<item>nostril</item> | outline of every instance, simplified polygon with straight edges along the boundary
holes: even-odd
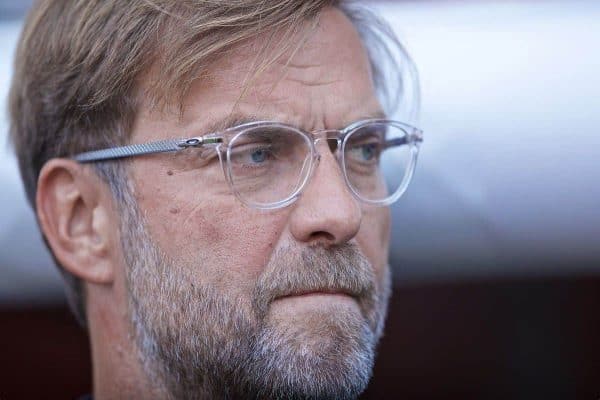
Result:
[[[310,236],[311,243],[312,242],[323,242],[334,243],[336,239],[335,240],[335,236],[331,233],[326,231],[316,231],[318,232],[313,232]]]

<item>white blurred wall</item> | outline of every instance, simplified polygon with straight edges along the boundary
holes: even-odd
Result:
[[[381,7],[409,48],[421,72],[423,97],[422,126],[426,134],[417,177],[404,203],[395,208],[395,258],[404,261],[403,276],[438,279],[445,277],[515,274],[554,274],[585,273],[588,268],[600,271],[600,176],[598,159],[600,152],[600,1],[488,1],[482,2],[426,2],[402,6],[388,5]]]
[[[600,1],[499,1],[495,2],[434,2],[384,3],[375,5],[391,23],[412,54],[421,73],[423,101],[420,125],[426,133],[415,178],[406,196],[392,209],[394,218],[392,255],[396,279],[405,283],[424,281],[525,274],[574,274],[600,271],[600,176],[597,159],[600,155],[600,30]],[[14,159],[6,145],[7,123],[5,100],[11,73],[12,55],[20,26],[17,22],[0,22],[0,200],[0,302],[29,302],[61,299],[62,291],[58,275],[43,247],[32,214],[25,201]]]

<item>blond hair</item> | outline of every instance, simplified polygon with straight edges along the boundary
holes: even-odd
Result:
[[[390,30],[372,16],[357,11],[341,0],[39,0],[29,13],[18,45],[9,102],[11,139],[16,151],[21,174],[30,204],[34,207],[38,176],[43,165],[51,158],[71,156],[80,152],[127,143],[140,100],[140,80],[152,76],[143,95],[150,96],[154,104],[171,104],[183,98],[194,80],[209,78],[212,64],[238,44],[267,32],[278,32],[278,42],[270,47],[282,54],[293,45],[292,37],[308,22],[315,21],[321,10],[328,6],[338,7],[345,11],[364,38],[371,37],[372,46],[368,46],[375,82],[380,89],[389,89],[374,51],[378,49],[390,54],[389,43],[401,49],[406,65],[412,64]],[[84,295],[80,280],[61,268],[66,283],[69,302],[81,323],[85,323]],[[117,198],[122,197],[124,175],[115,163],[99,163],[97,169]],[[383,36],[392,40],[386,45]],[[389,56],[386,61],[396,62]],[[265,56],[269,46],[265,45]]]

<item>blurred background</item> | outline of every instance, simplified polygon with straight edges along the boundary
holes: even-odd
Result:
[[[388,19],[414,59],[420,72],[423,98],[419,125],[426,133],[415,178],[404,198],[392,208],[394,220],[391,260],[395,287],[386,330],[371,385],[363,398],[440,399],[600,399],[600,163],[600,2],[596,0],[542,1],[429,1],[368,2]],[[24,195],[16,163],[7,142],[6,96],[12,72],[12,56],[29,1],[0,0],[0,361],[0,399],[49,398],[72,398],[92,390],[88,340],[67,310],[60,278],[44,247]]]

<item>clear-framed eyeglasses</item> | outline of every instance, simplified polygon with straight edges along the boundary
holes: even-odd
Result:
[[[325,141],[337,160],[346,184],[352,194],[362,202],[377,206],[387,206],[398,200],[405,192],[414,173],[420,144],[423,139],[422,131],[402,122],[383,119],[370,119],[356,122],[341,130],[324,130],[310,133],[290,125],[269,121],[251,122],[229,128],[223,131],[190,138],[164,140],[104,149],[82,153],[73,158],[79,162],[86,163],[167,152],[176,152],[188,149],[202,149],[199,157],[218,159],[232,192],[241,202],[250,207],[264,210],[280,208],[291,204],[300,196],[318,165],[321,157],[316,146],[321,141]]]

